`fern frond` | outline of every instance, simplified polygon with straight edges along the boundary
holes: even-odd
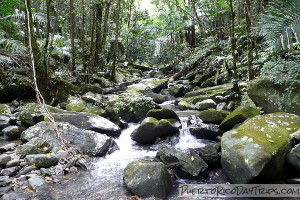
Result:
[[[269,7],[266,12],[266,13],[262,15],[255,28],[253,28],[254,35],[265,37],[267,45],[272,47],[276,50],[285,49],[291,49],[293,43],[297,42],[298,44],[300,37],[300,14],[299,10],[300,6],[300,0],[295,0],[283,1],[275,0],[274,2],[270,3]]]

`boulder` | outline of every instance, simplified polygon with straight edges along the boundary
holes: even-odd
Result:
[[[70,96],[69,98],[68,96],[68,104],[66,105],[66,109],[69,111],[79,112],[84,111],[86,106],[85,107],[85,103],[81,98],[77,97]]]
[[[23,128],[25,127],[15,126],[10,126],[6,127],[6,128],[2,130],[2,133],[6,134],[9,138],[14,139],[16,139],[20,137],[22,132],[27,129]]]
[[[10,144],[6,144],[2,146],[0,146],[0,153],[6,152],[14,149],[16,145],[15,143],[8,143]]]
[[[210,110],[205,110],[200,112],[198,116],[204,123],[208,123],[219,124],[224,120],[227,115],[229,115],[229,112],[225,111],[221,111],[213,109],[208,109]]]
[[[46,183],[43,177],[39,176],[35,176],[28,179],[28,185],[30,188],[31,189],[35,191],[37,191],[43,187],[45,187],[45,183]]]
[[[86,130],[80,129],[68,123],[57,122],[58,128],[67,142],[76,146],[80,149],[82,153],[85,153],[91,156],[103,156],[107,154],[112,152],[118,148],[114,140],[107,136],[102,134],[97,133],[93,131]],[[21,138],[24,141],[29,141],[34,138],[37,137],[41,138],[45,140],[54,147],[61,148],[62,145],[55,132],[52,128],[49,123],[45,122],[41,122],[31,127],[22,133]]]
[[[104,101],[104,96],[100,94],[89,92],[85,94],[81,97],[85,102],[100,105],[98,104],[102,105],[105,100]]]
[[[135,195],[142,197],[148,197],[152,196],[163,199],[167,198],[169,192],[172,185],[171,178],[164,164],[160,162],[135,161],[134,161],[127,165],[127,166],[124,170],[124,182],[129,191],[130,191]]]
[[[165,101],[169,101],[171,98],[170,96],[166,95],[159,94],[155,93],[149,88],[145,89],[142,93],[146,96],[152,98],[155,103],[160,103],[158,104],[165,102]]]
[[[251,182],[254,178],[259,177],[265,180],[276,179],[282,175],[285,162],[285,156],[291,147],[291,141],[289,134],[300,128],[300,117],[294,114],[282,113],[272,113],[274,114],[260,115],[249,119],[237,128],[223,134],[221,141],[222,152],[221,161],[222,166],[225,172],[232,183],[238,183],[242,184]]]
[[[26,162],[30,165],[36,166],[38,168],[47,168],[58,164],[59,159],[53,154],[33,154],[31,155],[27,155],[25,158]]]
[[[201,88],[211,87],[217,84],[215,83],[216,81],[215,82],[216,77],[214,76],[212,77],[211,77],[206,80],[201,84]]]
[[[149,110],[148,114],[147,112],[147,117],[151,117],[155,118],[159,120],[164,119],[177,119],[179,122],[180,120],[178,116],[172,109],[167,108],[163,108],[161,109],[155,109]]]
[[[148,117],[144,120],[143,120],[139,127],[134,130],[131,135],[132,140],[142,144],[154,144],[157,138],[162,138],[168,136],[173,135],[179,132],[179,128],[181,125],[179,121],[175,119],[164,119],[158,120],[152,117]]]
[[[260,114],[260,111],[256,108],[254,108],[248,105],[245,105],[241,106],[236,109],[231,113],[221,122],[220,127],[221,129],[228,130],[234,127],[236,124],[244,122],[247,119],[256,116]]]
[[[188,109],[195,109],[195,104],[202,101],[209,99],[212,99],[214,102],[219,103],[220,103],[220,96],[224,97],[231,94],[233,86],[232,84],[225,84],[223,85],[205,88],[203,88],[190,92],[186,93],[186,94],[183,99],[179,102],[179,108],[183,110]]]
[[[81,86],[79,90],[80,90],[80,94],[82,95],[87,93],[89,92],[101,94],[103,90],[103,88],[98,84],[85,84]]]
[[[191,152],[185,153],[180,150],[177,148],[165,145],[163,145],[159,147],[156,157],[159,159],[170,168],[174,169],[177,175],[182,178],[193,178],[195,179],[206,176],[208,171],[208,166],[198,154],[193,151]]]
[[[195,104],[195,107],[196,109],[201,111],[209,109],[215,109],[217,105],[214,100],[210,99],[205,99],[207,100],[204,100]]]
[[[37,137],[32,139],[27,143],[18,147],[17,148],[16,153],[22,155],[39,154],[44,154],[48,153],[52,150],[53,146],[51,145],[45,140]]]
[[[131,93],[139,93],[147,89],[148,88],[150,88],[153,92],[158,93],[163,89],[166,89],[168,84],[168,79],[162,79],[151,78],[147,79],[144,79],[140,82],[139,83],[128,86],[128,88],[126,91],[126,92]]]
[[[281,112],[293,113],[299,115],[300,115],[300,87],[296,87],[292,90],[288,90],[286,85],[276,85],[273,81],[266,79],[261,78],[251,81],[248,88],[248,94],[257,106],[262,108],[266,113]]]
[[[8,176],[0,176],[0,187],[3,187],[8,185],[14,180],[12,179]]]
[[[198,123],[190,126],[189,129],[190,133],[196,137],[196,138],[200,139],[213,140],[217,138],[215,137],[222,135],[223,132],[221,131],[219,127],[213,124],[210,124]]]
[[[20,169],[20,166],[14,166],[16,167],[12,167],[6,168],[2,170],[1,171],[1,175],[3,176],[7,176],[11,177],[17,174]]]
[[[141,63],[132,63],[131,66],[132,67],[135,69],[142,70],[140,71],[144,72],[152,70],[152,67],[147,63],[143,63],[145,62]]]
[[[9,126],[10,126],[10,117],[9,117],[5,115],[0,115],[0,131]]]
[[[215,144],[207,144],[204,146],[199,148],[193,149],[190,151],[195,151],[208,165],[210,167],[215,168],[220,166],[220,156],[217,149]]]
[[[170,95],[177,97],[181,97],[185,94],[186,90],[186,86],[182,84],[178,84],[171,86],[167,89]]]
[[[6,166],[7,163],[11,160],[11,156],[10,156],[6,154],[1,154],[0,157],[0,167]]]
[[[300,144],[297,145],[287,154],[286,159],[288,164],[299,171],[300,171]]]
[[[10,114],[11,113],[10,108],[8,105],[4,104],[0,104],[0,115],[5,114]]]

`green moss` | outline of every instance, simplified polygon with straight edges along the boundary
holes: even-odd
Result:
[[[0,104],[0,114],[9,113],[10,113],[10,109],[9,106],[8,106],[4,104]]]
[[[69,111],[80,112],[84,110],[85,110],[86,107],[84,101],[82,99],[75,97],[70,96],[68,99],[69,104],[67,104],[66,109]]]
[[[222,122],[229,113],[228,111],[219,111],[215,109],[208,109],[210,110],[201,111],[198,116],[204,121],[202,122],[209,123],[214,123],[218,124]]]
[[[182,110],[194,109],[195,105],[193,105],[193,104],[188,102],[184,100],[181,100],[178,104],[179,108]]]

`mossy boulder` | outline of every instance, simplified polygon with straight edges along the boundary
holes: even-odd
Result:
[[[295,114],[300,115],[300,87],[297,87],[292,90],[287,88],[287,86],[283,85],[276,85],[273,81],[266,79],[261,78],[251,81],[248,88],[248,94],[257,106],[262,108],[266,113],[281,112],[286,112]]]
[[[12,125],[14,126],[9,126],[3,129],[2,132],[2,133],[7,135],[8,137],[12,139],[16,139],[20,137],[22,132],[26,129],[25,128],[20,126]]]
[[[300,144],[298,144],[287,154],[286,159],[288,164],[297,170],[300,171]]]
[[[20,155],[41,154],[49,153],[52,149],[54,147],[45,140],[37,137],[32,139],[27,143],[18,147],[16,153]]]
[[[237,128],[227,132],[222,136],[221,143],[222,151],[221,162],[223,169],[232,183],[248,183],[258,177],[264,180],[273,180],[279,178],[283,172],[285,161],[285,156],[291,147],[291,140],[289,135],[300,128],[300,117],[294,114],[282,113],[271,113],[273,114],[261,115],[249,119]]]
[[[28,165],[33,165],[39,168],[47,168],[58,164],[59,159],[53,154],[35,154],[31,155],[27,155],[25,158],[26,162],[30,164]]]
[[[198,116],[204,123],[209,123],[220,124],[225,118],[230,113],[227,111],[221,111],[214,109],[208,109],[210,110],[205,110],[200,112]]]
[[[95,93],[89,92],[88,92],[81,97],[85,102],[100,105],[98,104],[102,105],[105,100],[104,99],[105,97],[103,95]]]
[[[205,99],[207,100],[204,100],[195,104],[195,108],[198,110],[203,111],[203,110],[212,109],[216,108],[217,105],[214,100],[210,99]]]
[[[157,198],[166,199],[172,186],[171,178],[165,165],[161,162],[136,161],[135,161],[128,164],[124,171],[124,182],[129,191],[138,196],[143,197],[148,197],[153,196]]]
[[[66,105],[66,109],[69,111],[80,112],[85,110],[86,106],[85,107],[85,103],[81,98],[77,97],[71,96],[69,97],[68,98],[68,104]]]
[[[51,96],[55,97],[57,102],[63,102],[67,100],[70,94],[71,95],[75,95],[78,91],[78,87],[73,84],[70,82],[64,79],[60,78],[56,79],[53,79],[51,82]]]
[[[163,108],[161,109],[153,109],[149,110],[148,114],[147,112],[147,117],[152,117],[158,119],[158,120],[163,119],[177,119],[179,122],[180,120],[178,116],[172,109],[168,108]]]
[[[142,63],[132,63],[131,66],[133,69],[137,69],[142,71],[143,72],[149,71],[152,70],[152,66],[151,68],[150,64],[144,62]]]
[[[85,94],[89,92],[101,94],[103,91],[102,87],[98,84],[85,84],[81,86],[79,90],[79,92],[81,95]]]
[[[3,114],[10,114],[11,113],[10,108],[8,105],[4,104],[0,104],[0,115]]]
[[[144,79],[140,82],[136,84],[134,84],[130,86],[128,86],[128,88],[126,91],[126,92],[131,93],[139,93],[149,88],[154,92],[158,93],[159,92],[163,89],[166,89],[168,84],[168,79],[161,79],[151,78],[149,79]]]
[[[242,106],[241,106],[236,109],[231,113],[221,122],[220,127],[221,128],[225,130],[228,130],[234,127],[236,124],[244,122],[247,119],[256,116],[260,114],[260,111],[256,108],[254,108],[249,105],[244,105]]]
[[[183,96],[186,90],[186,86],[182,84],[178,84],[171,86],[166,90],[168,91],[170,95],[172,95],[176,97],[180,97]]]
[[[206,80],[201,84],[201,88],[211,87],[215,85],[216,85],[215,82],[216,77],[214,76],[212,77],[211,77]]]
[[[203,88],[190,92],[186,93],[185,97],[179,102],[179,108],[183,110],[188,109],[195,109],[195,104],[202,101],[209,99],[211,99],[217,103],[227,100],[219,97],[224,97],[229,95],[231,94],[233,85],[231,84],[225,84],[223,85],[205,88]]]
[[[173,135],[179,132],[179,128],[181,125],[179,121],[175,119],[163,119],[159,120],[152,117],[148,117],[144,120],[143,120],[139,127],[134,130],[131,135],[132,140],[142,144],[154,144],[157,138],[162,138],[168,136]]]

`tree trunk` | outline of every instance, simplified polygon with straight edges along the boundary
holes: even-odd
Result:
[[[71,64],[73,72],[75,71],[75,33],[74,29],[75,31],[74,15],[74,4],[73,0],[70,0],[70,29],[71,45],[71,56],[72,54]]]
[[[94,55],[94,68],[98,65],[100,64],[100,60],[99,57],[101,53],[101,41],[102,21],[102,17],[103,11],[102,4],[98,3],[97,5],[96,3],[96,43]],[[102,65],[101,67],[103,67]]]
[[[235,22],[234,24],[235,14],[233,8],[233,4],[232,0],[230,0],[230,20],[231,24],[230,29],[231,47],[231,51],[233,59],[232,63],[233,67],[234,81],[233,80],[234,85],[234,89],[237,94],[239,99],[241,98],[241,94],[238,83],[239,77],[238,79],[237,67],[237,63],[236,46],[235,29]]]
[[[250,6],[250,2],[249,0],[245,0],[246,5],[245,3],[246,19],[246,24],[247,38],[248,44],[247,48],[248,62],[248,78],[249,80],[253,80],[254,79],[254,75],[252,67],[253,57],[253,41],[251,35],[251,23]]]
[[[101,51],[101,55],[105,55],[105,46],[107,38],[108,32],[108,23],[110,14],[110,10],[111,6],[112,5],[110,1],[107,1],[106,4],[104,17],[103,30],[101,37],[101,46],[100,44]],[[105,65],[105,61],[103,60],[101,64],[104,65]]]

